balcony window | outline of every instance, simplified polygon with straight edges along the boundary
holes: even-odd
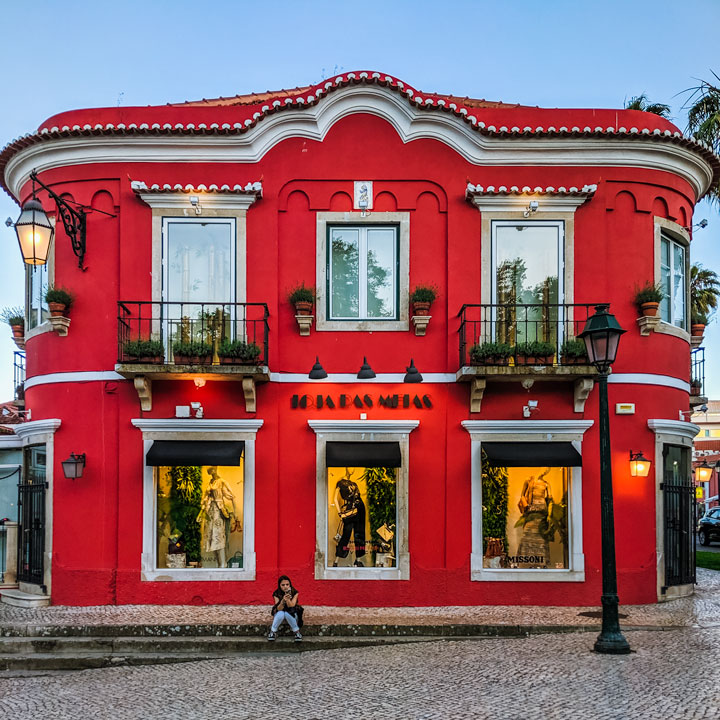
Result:
[[[686,310],[686,295],[687,291],[686,272],[686,253],[684,245],[674,240],[666,233],[662,233],[660,243],[660,282],[664,293],[664,297],[660,305],[660,315],[662,320],[683,329],[687,329]]]
[[[38,266],[28,266],[26,269],[26,295],[28,330],[36,327],[46,321],[49,316],[49,312],[45,297],[49,284],[49,263]]]

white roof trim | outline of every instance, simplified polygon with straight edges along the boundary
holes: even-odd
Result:
[[[15,426],[15,433],[24,441],[34,436],[54,433],[60,426],[62,421],[59,419],[45,419],[26,422]]]

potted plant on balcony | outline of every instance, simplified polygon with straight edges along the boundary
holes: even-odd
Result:
[[[696,337],[703,337],[707,323],[709,322],[708,315],[702,312],[696,310],[691,313],[691,336]]]
[[[429,316],[431,305],[437,297],[438,291],[436,287],[432,285],[421,285],[416,286],[410,295],[410,300],[413,306],[413,316]]]
[[[20,339],[24,338],[24,309],[18,306],[4,308],[0,316],[1,319],[10,325],[13,334],[13,338]]]
[[[699,263],[694,263],[690,270],[690,298],[691,336],[702,337],[711,315],[717,307],[720,294],[720,281],[717,274],[713,271],[705,268]]]
[[[313,306],[315,299],[315,293],[314,288],[304,286],[304,280],[301,284],[296,286],[289,291],[288,298],[289,302],[295,306],[296,311],[296,315],[304,316],[308,316],[312,315]]]
[[[506,343],[492,342],[485,342],[481,344],[476,344],[471,347],[469,352],[472,365],[508,365],[510,356],[514,353],[512,346]]]
[[[581,340],[575,338],[564,341],[561,347],[561,363],[564,365],[585,365],[589,364],[585,343]]]
[[[74,296],[72,292],[62,287],[50,286],[45,294],[45,300],[48,305],[49,312],[51,317],[56,317],[67,316],[70,308],[74,300]]]
[[[205,365],[212,363],[213,349],[212,345],[206,343],[194,341],[181,341],[173,342],[173,351],[174,363],[177,365]]]
[[[690,396],[700,396],[702,389],[702,385],[701,381],[696,379],[692,379],[690,385]]]
[[[162,364],[164,360],[164,345],[160,340],[148,339],[137,339],[124,342],[122,351],[123,353],[123,358],[126,362],[148,364]]]
[[[660,284],[650,283],[649,282],[636,289],[634,301],[638,309],[644,317],[656,317],[659,304],[664,297],[664,293]]]
[[[516,361],[518,365],[552,365],[555,351],[555,344],[545,341],[533,341],[519,344],[516,348]]]
[[[243,365],[254,365],[259,363],[262,352],[262,348],[257,343],[253,342],[247,343],[240,340],[226,340],[218,347],[218,355],[222,364]]]

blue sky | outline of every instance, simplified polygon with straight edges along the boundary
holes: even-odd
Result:
[[[717,36],[720,25],[720,0],[609,1],[593,4],[575,1],[497,3],[458,1],[312,2],[275,0],[271,3],[130,0],[120,3],[35,1],[32,16],[22,3],[3,3],[4,29],[0,60],[5,71],[0,114],[0,146],[37,127],[45,118],[67,109],[98,106],[157,104],[306,85],[340,72],[367,68],[392,74],[422,90],[551,107],[621,107],[626,98],[645,91],[652,100],[671,104],[676,124],[684,128],[682,91],[720,67]],[[23,304],[23,269],[13,229],[0,225],[0,307]],[[709,227],[696,233],[691,250],[692,259],[720,272],[720,213],[701,202],[694,219],[708,218]],[[706,333],[706,389],[712,398],[720,398],[720,327],[714,321]],[[0,401],[12,398],[12,345],[9,328],[0,328]],[[19,209],[7,195],[0,192],[0,219],[17,217]]]

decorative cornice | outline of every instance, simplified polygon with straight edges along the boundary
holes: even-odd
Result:
[[[308,419],[308,425],[317,433],[333,433],[360,434],[364,433],[379,434],[404,434],[409,433],[419,426],[419,420],[318,420]]]
[[[720,160],[707,144],[668,129],[627,127],[575,126],[496,126],[482,121],[486,108],[464,107],[436,96],[421,95],[395,78],[374,73],[350,73],[335,78],[304,93],[270,103],[233,108],[234,116],[249,115],[241,123],[104,123],[50,127],[17,139],[0,151],[0,169],[8,191],[17,198],[33,167],[40,171],[65,165],[107,162],[202,162],[255,163],[271,148],[286,138],[297,137],[321,140],[336,121],[352,113],[370,113],[387,119],[406,143],[419,138],[440,139],[472,163],[480,165],[529,166],[624,166],[666,170],[687,179],[700,197],[720,175]],[[517,108],[515,118],[532,112],[530,108]]]
[[[7,450],[18,449],[22,447],[22,443],[20,438],[16,435],[0,435],[0,450]]]
[[[690,439],[691,440],[699,433],[700,427],[690,422],[677,420],[659,419],[649,419],[647,422],[649,428],[656,433],[674,435]]]
[[[232,186],[212,184],[208,186],[201,184],[197,186],[177,184],[173,186],[166,184],[162,186],[155,184],[149,187],[144,182],[132,181],[131,187],[138,197],[151,207],[156,208],[187,208],[191,206],[190,196],[194,195],[199,199],[199,208],[248,209],[258,198],[262,197],[262,186],[260,182],[247,183],[244,187],[239,185]]]
[[[496,435],[514,433],[522,433],[530,437],[563,434],[571,435],[584,434],[595,422],[591,420],[467,420],[460,423],[471,435],[479,434],[486,435]]]
[[[168,418],[160,419],[141,418],[131,420],[132,425],[144,432],[200,432],[235,433],[243,432],[256,433],[263,425],[265,420],[253,419],[183,419]]]
[[[29,421],[14,427],[15,433],[24,441],[37,435],[52,434],[60,427],[62,421],[59,419],[45,419],[41,420]]]
[[[485,187],[468,183],[466,190],[466,198],[482,212],[500,212],[524,209],[531,198],[538,198],[538,206],[533,213],[534,215],[546,212],[573,212],[590,198],[598,188],[596,184],[586,184],[580,189],[574,186],[567,188],[562,186],[557,188],[550,186],[546,187],[514,186],[491,186]]]

